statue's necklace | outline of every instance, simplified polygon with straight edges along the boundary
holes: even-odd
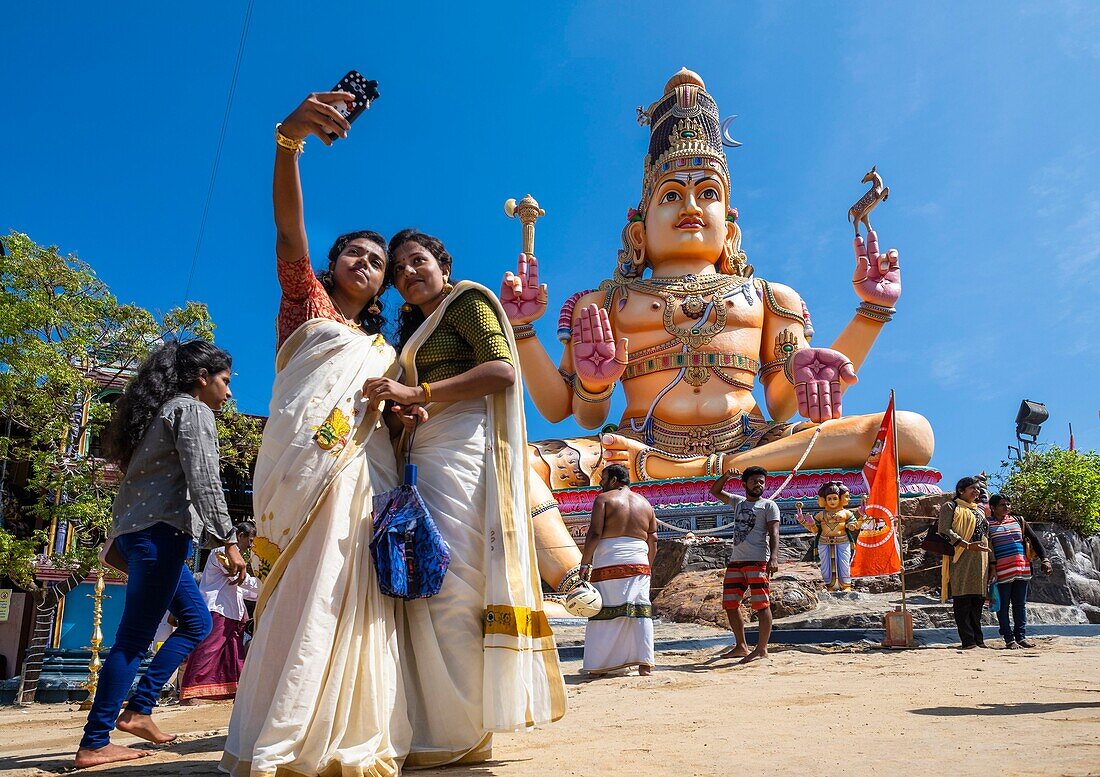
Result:
[[[724,331],[727,319],[727,312],[724,298],[732,288],[745,282],[742,278],[718,274],[688,275],[677,278],[651,278],[632,281],[629,285],[632,289],[659,297],[664,301],[663,322],[666,331],[694,350],[709,343],[714,337]],[[673,319],[677,304],[683,314],[695,323],[686,327],[677,325]],[[707,296],[711,297],[711,304],[715,312],[714,323],[706,323],[703,319],[708,308]]]

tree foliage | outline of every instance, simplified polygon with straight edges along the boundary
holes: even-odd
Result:
[[[42,533],[11,524],[0,530],[0,576],[39,594],[32,570],[45,553],[56,567],[76,570],[90,567],[110,526],[111,506],[118,482],[117,469],[85,451],[109,417],[111,406],[102,400],[105,382],[118,388],[151,350],[168,338],[212,337],[214,326],[204,305],[190,302],[158,316],[138,306],[120,303],[88,265],[72,255],[63,256],[56,247],[40,247],[24,234],[14,233],[1,238],[7,255],[0,257],[0,419],[11,420],[12,435],[0,434],[0,458],[29,463],[27,516],[46,525],[54,518],[76,530],[76,538],[63,553],[50,554]],[[259,440],[258,422],[230,408],[219,416],[219,435],[225,463],[245,473],[255,458]]]
[[[1051,521],[1071,528],[1086,536],[1100,533],[1100,455],[1093,451],[1086,452],[1067,450],[1052,446],[1044,449],[1032,451],[1010,464],[1006,462],[1002,477],[1003,491],[1012,501],[1013,511],[1033,520]]]

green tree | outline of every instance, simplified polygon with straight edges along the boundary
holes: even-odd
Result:
[[[1010,464],[1006,462],[1002,477],[1003,492],[1011,499],[1015,511],[1033,520],[1045,520],[1069,527],[1086,536],[1100,533],[1100,455],[1093,451],[1083,452],[1052,447],[1039,450],[1033,450]]]
[[[110,416],[110,405],[102,401],[106,385],[120,386],[147,354],[166,338],[212,337],[214,326],[204,305],[192,302],[157,316],[138,306],[120,303],[86,263],[53,247],[40,247],[24,234],[13,233],[1,239],[7,255],[0,256],[0,412],[10,433],[0,436],[0,459],[30,464],[26,492],[32,495],[21,516],[11,510],[12,496],[0,483],[0,515],[6,518],[0,529],[0,574],[33,595],[36,606],[36,628],[26,655],[18,702],[32,702],[51,623],[60,600],[83,580],[97,562],[97,554],[110,527],[111,507],[119,476],[115,467],[88,452],[89,445]],[[224,462],[246,474],[258,451],[259,429],[256,421],[230,408],[219,415],[219,435]],[[47,536],[33,525],[48,526],[55,522],[71,534],[64,547],[46,548]],[[34,572],[46,564],[70,573],[66,580],[46,584]]]

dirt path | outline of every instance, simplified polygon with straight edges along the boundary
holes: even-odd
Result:
[[[427,776],[638,775],[715,776],[739,773],[935,775],[949,773],[1012,775],[1100,775],[1100,639],[1053,638],[1028,651],[926,649],[896,652],[810,648],[777,650],[770,662],[736,669],[727,662],[706,664],[713,651],[659,656],[658,672],[650,679],[626,676],[588,682],[578,677],[579,661],[565,664],[571,708],[564,721],[528,734],[497,736],[493,762],[482,766],[415,772]],[[85,716],[67,707],[41,706],[29,709],[0,708],[0,774],[27,777],[56,773],[70,762]],[[183,741],[140,762],[87,771],[97,775],[215,775],[230,708],[223,704],[200,708],[167,708],[156,712],[163,728],[181,733]]]

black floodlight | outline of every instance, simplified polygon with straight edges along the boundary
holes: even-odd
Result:
[[[1045,404],[1028,400],[1023,400],[1016,417],[1016,438],[1023,446],[1025,454],[1031,446],[1036,443],[1042,425],[1049,417],[1049,412]]]
[[[1049,412],[1044,404],[1027,400],[1023,400],[1016,417],[1017,434],[1035,437],[1039,434],[1041,426],[1049,417]]]

